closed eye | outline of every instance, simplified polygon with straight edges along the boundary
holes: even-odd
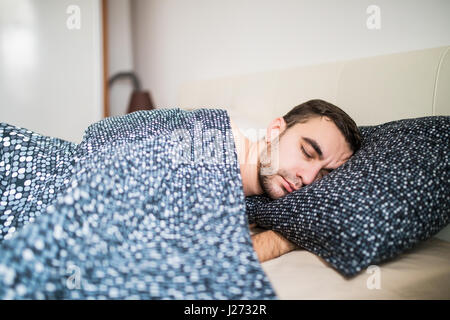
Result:
[[[304,155],[308,158],[312,158],[313,157],[309,155],[305,150],[303,146],[302,145],[301,149]]]

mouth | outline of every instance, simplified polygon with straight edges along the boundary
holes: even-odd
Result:
[[[295,190],[292,186],[287,180],[282,177],[282,182],[283,186],[288,193],[290,193],[294,191]]]

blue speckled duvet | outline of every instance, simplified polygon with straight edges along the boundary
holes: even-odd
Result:
[[[140,111],[125,116],[108,118],[90,126],[86,131],[82,142],[78,144],[44,136],[4,123],[0,125],[0,298],[5,299],[275,299],[275,294],[254,253],[247,223],[242,183],[228,116],[224,110],[201,109],[189,112],[178,109],[161,109],[152,111]]]

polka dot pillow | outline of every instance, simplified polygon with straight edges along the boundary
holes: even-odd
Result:
[[[274,200],[264,196],[246,197],[248,221],[278,232],[299,246],[321,257],[345,277],[351,277],[373,264],[378,264],[395,257],[436,234],[448,224],[450,213],[450,116],[434,116],[420,118],[399,120],[374,126],[361,126],[360,130],[363,139],[361,148],[343,165],[321,179],[282,198]]]

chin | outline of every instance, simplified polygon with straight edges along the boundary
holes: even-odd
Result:
[[[267,189],[266,192],[270,198],[274,199],[278,199],[288,194],[288,192],[284,191],[285,190],[277,185],[273,186],[270,187],[268,191]]]
[[[266,177],[265,179],[260,177],[260,181],[264,192],[272,199],[278,199],[288,194],[288,193],[281,184],[278,183],[277,179],[273,176],[268,178]]]

